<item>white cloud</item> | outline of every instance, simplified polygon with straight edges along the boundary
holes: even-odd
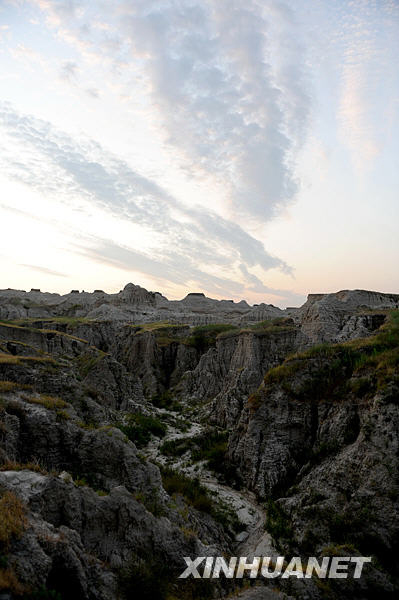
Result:
[[[160,3],[154,0],[105,3],[101,5],[101,22],[106,22],[108,27],[98,27],[98,15],[92,20],[92,3],[43,0],[33,0],[46,14],[59,35],[86,58],[96,56],[127,81],[125,88],[132,94],[133,70],[141,73],[140,88],[148,88],[148,99],[153,109],[158,111],[164,128],[164,140],[177,150],[176,159],[193,177],[214,179],[223,187],[231,216],[264,222],[272,217],[280,206],[291,200],[298,188],[294,173],[295,153],[304,141],[310,101],[305,91],[303,53],[299,43],[288,41],[298,36],[292,12],[278,0],[264,2],[233,0],[168,0]]]
[[[265,271],[276,268],[288,273],[290,269],[283,261],[269,254],[261,243],[236,224],[202,208],[185,206],[157,185],[133,171],[129,165],[115,157],[92,140],[78,141],[57,130],[48,123],[30,116],[17,113],[10,105],[0,103],[0,130],[3,135],[0,164],[1,170],[7,177],[24,183],[56,202],[62,202],[75,207],[77,211],[100,210],[146,230],[152,239],[152,251],[124,247],[116,239],[84,238],[76,230],[75,241],[79,246],[79,251],[98,260],[140,271],[177,283],[196,282],[207,289],[224,291],[244,290],[246,285],[253,285],[253,279],[237,265],[258,266]],[[216,268],[220,275],[216,276],[211,270]]]

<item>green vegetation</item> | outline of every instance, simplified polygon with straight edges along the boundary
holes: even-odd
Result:
[[[153,405],[159,408],[163,408],[177,412],[180,412],[182,409],[182,405],[176,400],[174,398],[170,391],[166,389],[166,391],[154,395],[151,399]]]
[[[278,334],[288,332],[295,330],[295,326],[291,318],[285,317],[280,317],[278,318],[270,319],[258,322],[241,331],[249,331],[254,333],[258,335],[265,335]]]
[[[165,332],[169,332],[180,329],[185,326],[178,324],[172,324],[167,321],[156,321],[158,322],[153,322],[136,325],[128,325],[132,328],[137,329],[137,334],[141,334],[147,332],[153,332],[158,334]]]
[[[196,462],[202,460],[206,460],[211,469],[218,472],[223,472],[225,469],[225,457],[227,449],[228,432],[210,431],[205,432],[193,437],[188,437],[180,438],[164,442],[160,448],[161,453],[167,456],[182,456],[186,451],[191,451],[192,460]]]
[[[92,351],[83,353],[79,355],[74,359],[77,365],[79,373],[81,377],[85,378],[94,367],[107,355],[105,352],[98,350],[96,352]]]
[[[10,381],[0,381],[0,393],[6,393],[21,390],[28,390],[32,389],[32,386],[28,384],[22,384]]]
[[[143,600],[209,600],[214,597],[214,584],[208,580],[189,579],[179,580],[177,576],[181,573],[181,568],[166,563],[164,557],[152,552],[142,552],[140,556],[133,556],[129,566],[122,569],[119,573],[119,592],[122,598],[129,600],[136,598]]]
[[[17,471],[28,470],[40,473],[44,475],[48,475],[47,469],[37,462],[18,463],[12,461],[8,461],[0,466],[0,471]]]
[[[39,396],[29,396],[24,393],[23,398],[24,400],[29,403],[41,405],[42,406],[49,410],[63,409],[68,407],[68,403],[61,399],[61,398],[48,395],[44,394],[40,394]]]
[[[188,335],[185,335],[190,328],[186,325],[180,324],[172,324],[167,321],[164,321],[128,326],[136,329],[136,336],[148,332],[155,333],[158,346],[165,346],[174,342],[181,343],[195,348],[200,352],[204,352],[216,344],[217,339],[224,339],[238,334],[242,332],[251,332],[257,335],[265,335],[290,331],[294,328],[292,320],[288,318],[277,318],[260,322],[243,329],[232,324],[218,323],[198,326],[194,327],[190,330]]]
[[[84,317],[75,317],[62,316],[58,317],[54,317],[42,319],[32,319],[31,321],[41,322],[50,324],[52,323],[64,325],[64,324],[72,328],[74,328],[80,325],[94,323],[95,321],[91,319]],[[25,320],[22,320],[22,322],[29,322],[29,318]]]
[[[222,476],[222,479],[230,485],[239,488],[242,482],[239,479],[235,469],[229,462],[227,458],[228,432],[226,431],[207,430],[204,433],[191,437],[178,438],[173,440],[169,440],[163,443],[160,448],[160,452],[166,456],[181,456],[189,450],[191,453],[191,458],[194,462],[203,461],[207,461],[208,468]]]
[[[191,331],[190,335],[186,338],[184,343],[189,346],[191,346],[202,352],[215,345],[218,335],[236,329],[233,325],[225,324],[211,324],[207,325],[194,327]]]
[[[160,499],[159,490],[153,488],[150,493],[145,494],[142,492],[136,492],[133,497],[139,502],[145,506],[145,508],[155,516],[158,517],[165,515],[165,508]]]
[[[130,414],[126,416],[125,423],[120,423],[116,426],[127,436],[129,440],[133,442],[139,447],[145,446],[151,440],[151,434],[161,438],[165,436],[167,428],[166,425],[156,418],[151,416],[146,416],[139,414]]]
[[[16,539],[20,538],[23,532],[27,528],[27,523],[25,507],[21,500],[14,494],[12,492],[6,491],[0,499],[0,551],[2,554],[8,551],[12,539]]]
[[[248,399],[248,403],[251,413],[256,412],[260,407],[262,403],[263,398],[262,393],[260,389],[258,389],[258,390],[251,394]]]
[[[156,337],[158,346],[167,346],[175,342],[182,342],[185,334],[189,327],[190,326],[179,324],[173,324],[166,321],[158,321],[160,322],[155,322],[136,325],[128,325],[136,330],[135,335],[141,335],[148,332],[153,333]]]
[[[268,371],[264,379],[266,385],[281,384],[286,391],[298,399],[316,399],[337,397],[345,391],[349,391],[361,397],[385,388],[391,382],[399,384],[399,310],[391,311],[386,321],[376,334],[368,338],[348,342],[344,344],[324,344],[316,346],[301,354],[294,355],[286,359],[283,364]],[[293,387],[291,380],[299,372],[301,376]]]
[[[11,329],[18,329],[28,331],[35,333],[50,334],[61,336],[86,344],[88,344],[87,340],[69,334],[55,329],[34,327],[37,324],[47,323],[49,324],[54,323],[67,324],[71,326],[77,326],[82,321],[77,318],[60,317],[58,318],[54,318],[44,319],[31,318],[16,320],[4,321],[0,321],[0,325],[4,327],[8,327]],[[16,340],[15,340],[16,343],[21,343]]]
[[[19,597],[24,593],[25,589],[19,582],[17,578],[13,569],[11,568],[0,568],[0,590],[10,590],[14,594]]]
[[[86,478],[84,477],[76,477],[73,481],[74,485],[78,487],[88,487],[89,485]]]
[[[231,529],[236,532],[241,530],[243,526],[237,517],[236,513],[226,504],[220,501],[217,501],[211,497],[208,491],[200,482],[198,478],[193,479],[176,470],[166,467],[161,467],[162,482],[164,488],[170,496],[177,494],[183,496],[188,504],[197,510],[203,512],[208,513],[226,529]]]
[[[14,355],[0,352],[0,364],[17,365],[22,365],[25,363],[44,363],[57,364],[53,358],[46,356],[34,356]]]
[[[266,529],[272,536],[276,542],[291,544],[293,537],[293,530],[289,518],[278,504],[271,499],[269,499],[267,503]]]

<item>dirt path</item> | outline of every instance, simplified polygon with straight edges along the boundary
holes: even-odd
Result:
[[[230,506],[236,513],[240,521],[245,525],[245,529],[236,536],[236,546],[235,550],[239,556],[272,556],[278,554],[273,546],[271,536],[265,531],[266,513],[264,507],[258,504],[254,494],[246,490],[236,490],[219,482],[213,473],[208,470],[205,462],[192,463],[188,454],[174,458],[172,466],[190,476],[198,476],[202,484],[206,487],[222,501]],[[153,438],[147,448],[145,453],[150,460],[155,460],[162,464],[170,464],[170,459],[161,454],[160,447],[164,441],[170,441],[198,435],[204,431],[204,427],[199,422],[192,422],[190,428],[183,432],[172,425],[168,425],[168,431],[164,439]],[[162,417],[168,416],[173,419],[178,419],[180,415],[171,411],[162,410]]]

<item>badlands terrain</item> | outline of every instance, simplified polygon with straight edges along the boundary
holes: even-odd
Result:
[[[214,300],[196,292],[179,301],[170,301],[161,294],[130,284],[117,294],[72,291],[68,294],[0,290],[0,599],[187,600],[230,597],[251,600],[396,598],[399,591],[399,295],[349,289],[331,294],[310,294],[304,306],[282,310],[272,305]],[[256,579],[178,579],[185,566],[183,556],[280,556],[372,556],[360,579]]]

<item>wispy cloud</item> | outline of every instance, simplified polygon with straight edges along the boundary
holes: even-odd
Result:
[[[68,277],[68,275],[48,268],[42,266],[26,264],[22,264],[18,265],[27,268],[31,270],[37,271],[44,274],[59,277]]]
[[[237,224],[201,207],[187,207],[156,184],[135,172],[130,166],[103,149],[98,143],[90,140],[78,141],[52,127],[49,123],[17,112],[8,104],[0,104],[0,127],[5,137],[1,152],[0,167],[7,176],[27,184],[55,201],[68,203],[77,198],[87,201],[86,207],[82,205],[80,210],[88,210],[87,206],[104,210],[116,217],[145,228],[149,233],[152,243],[150,255],[139,248],[125,248],[114,240],[86,241],[78,250],[93,258],[132,270],[138,270],[175,283],[186,283],[190,281],[219,293],[244,291],[247,285],[254,285],[248,269],[257,266],[266,271],[275,267],[289,274],[290,268],[282,260],[268,253],[261,242],[250,235]]]
[[[349,150],[355,167],[359,170],[369,169],[374,158],[381,152],[387,132],[382,117],[393,101],[388,92],[392,78],[396,77],[396,57],[399,50],[398,34],[399,20],[399,5],[386,0],[377,3],[366,0],[359,0],[350,3],[349,10],[342,10],[340,14],[341,31],[336,50],[343,53],[340,77],[341,90],[338,111],[338,121],[342,140]]]
[[[293,197],[297,189],[294,167],[295,153],[304,141],[310,103],[304,79],[304,59],[300,45],[286,40],[296,39],[297,33],[292,10],[278,0],[265,2],[230,0],[170,0],[160,3],[154,0],[120,1],[102,4],[102,19],[108,27],[92,26],[90,2],[32,0],[44,11],[51,25],[57,29],[57,33],[84,56],[96,56],[123,71],[122,79],[131,87],[134,73],[140,72],[142,89],[148,89],[148,100],[161,119],[166,143],[177,149],[176,159],[192,176],[212,178],[222,185],[233,215],[244,215],[259,222],[269,220],[280,207]]]

